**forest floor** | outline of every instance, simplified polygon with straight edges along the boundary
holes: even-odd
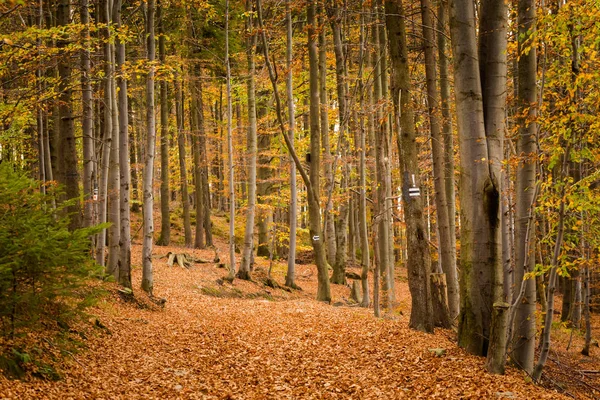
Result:
[[[290,292],[263,284],[270,261],[257,257],[253,282],[236,280],[231,284],[220,280],[227,272],[212,263],[194,264],[191,268],[167,267],[167,252],[185,252],[196,257],[212,261],[215,251],[156,246],[154,263],[155,297],[167,300],[163,306],[153,303],[139,291],[141,279],[141,245],[133,246],[133,279],[136,299],[132,301],[120,294],[115,284],[109,284],[108,293],[90,310],[89,325],[78,351],[63,351],[58,380],[44,380],[29,375],[19,381],[0,376],[0,399],[253,399],[257,398],[374,399],[400,398],[503,399],[536,399],[593,398],[600,393],[594,389],[600,366],[597,348],[587,363],[577,356],[582,340],[579,334],[575,335],[569,352],[564,351],[569,336],[566,330],[557,326],[554,344],[560,351],[551,353],[549,387],[535,386],[525,374],[509,366],[505,376],[491,375],[484,371],[484,358],[470,356],[457,346],[454,331],[437,329],[434,335],[408,330],[410,298],[404,269],[399,270],[397,277],[397,307],[383,318],[374,318],[372,309],[359,308],[348,301],[350,288],[332,284],[332,306],[315,301],[317,275],[314,265],[297,265],[297,282],[304,290]],[[272,277],[283,285],[286,264],[274,262]],[[227,244],[216,240],[222,258],[226,256]],[[436,355],[431,349],[445,349],[444,355]]]

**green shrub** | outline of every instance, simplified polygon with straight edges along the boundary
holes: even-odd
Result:
[[[49,185],[45,194],[40,189],[40,183],[27,177],[23,172],[15,170],[4,162],[0,167],[0,335],[11,338],[20,333],[38,328],[41,321],[56,321],[59,327],[69,326],[70,319],[81,314],[82,310],[88,303],[90,292],[84,285],[85,278],[100,271],[90,256],[91,236],[99,232],[100,227],[79,229],[72,232],[68,230],[69,218],[65,211],[69,201],[63,202],[54,210],[51,205],[59,193],[55,185]]]

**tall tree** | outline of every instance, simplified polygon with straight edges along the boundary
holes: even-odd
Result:
[[[89,9],[90,7],[89,0],[81,0],[80,5],[80,17],[83,28],[83,48],[81,52],[81,75],[82,97],[82,125],[83,147],[83,190],[84,210],[83,227],[90,227],[93,222],[93,204],[92,197],[94,190],[92,177],[94,168],[93,160],[94,154],[93,113],[93,94],[91,82],[92,76],[90,54],[91,40],[89,22],[90,24]],[[43,149],[43,134],[39,148]]]
[[[336,82],[338,109],[338,119],[340,142],[341,147],[338,152],[343,153],[346,160],[346,150],[348,145],[346,136],[349,117],[348,108],[348,90],[346,68],[346,62],[347,58],[344,49],[342,26],[342,11],[336,1],[329,6],[329,18],[332,31],[333,39],[336,70]],[[349,200],[343,199],[339,207],[339,211],[334,232],[335,233],[336,249],[335,258],[333,266],[333,273],[331,279],[332,283],[341,284],[346,284],[345,270],[347,259],[348,242]],[[346,161],[342,167],[342,174],[340,188],[344,196],[348,196],[348,184],[350,172],[349,163]],[[333,189],[331,186],[328,190],[328,200],[333,201],[329,191]],[[327,215],[332,214],[328,211]]]
[[[176,109],[177,131],[178,136],[177,139],[179,155],[180,179],[183,213],[184,238],[186,247],[192,247],[192,236],[190,216],[190,201],[188,187],[187,170],[186,161],[185,124],[184,96],[183,83],[177,74],[176,76],[175,82],[176,100]]]
[[[333,191],[335,182],[334,181],[333,158],[331,155],[331,149],[329,127],[329,104],[327,86],[327,51],[325,21],[326,16],[323,4],[319,2],[318,11],[318,62],[319,84],[319,95],[320,107],[319,111],[321,140],[323,152],[323,168],[325,180],[324,192],[328,194]],[[333,212],[333,201],[332,197],[328,195],[325,207],[324,224],[323,232],[324,236],[323,240],[326,245],[327,262],[331,265],[335,264],[337,248],[336,243],[335,220]]]
[[[248,109],[247,155],[248,159],[248,195],[245,230],[241,264],[238,273],[238,277],[242,279],[250,279],[250,275],[254,238],[254,228],[256,205],[257,154],[257,122],[256,109],[255,76],[255,62],[254,58],[256,35],[254,31],[252,11],[252,1],[248,0],[246,6],[247,17],[246,18],[246,27],[248,34],[246,41],[246,53],[248,68],[247,93]]]
[[[160,113],[161,137],[160,142],[161,164],[160,174],[161,180],[160,193],[161,205],[160,209],[161,215],[161,229],[159,238],[156,244],[166,246],[170,245],[170,206],[169,201],[170,197],[169,180],[169,112],[168,81],[164,78],[160,80]],[[162,15],[162,8],[159,1],[159,6],[157,12],[159,39],[158,37],[159,47],[159,57],[160,63],[164,66],[166,62],[166,39],[164,29],[164,19]]]
[[[229,49],[230,32],[229,27],[230,3],[226,0],[225,7],[225,56],[226,78],[227,119],[227,139],[228,159],[229,175],[228,173],[229,183],[229,272],[229,279],[233,280],[235,273],[235,191],[234,180],[235,176],[234,172],[233,149],[232,126],[232,106],[231,83],[231,73]]]
[[[365,87],[363,79],[363,75],[365,60],[365,42],[366,38],[365,29],[365,10],[364,3],[361,4],[360,29],[360,38],[358,80],[359,104],[359,119],[359,144],[360,148],[359,153],[359,185],[360,189],[359,200],[359,229],[361,241],[361,282],[363,299],[361,305],[363,307],[369,307],[370,303],[370,299],[368,279],[368,272],[370,268],[370,259],[369,238],[367,218],[366,192],[367,188],[366,177],[366,157],[367,153],[366,142],[367,144],[364,112],[365,108]]]
[[[65,194],[67,199],[74,199],[73,203],[65,210],[70,216],[70,229],[74,230],[81,226],[78,162],[74,124],[71,78],[72,72],[71,63],[67,56],[68,52],[69,38],[61,34],[57,39],[56,43],[61,55],[58,65],[59,89],[58,123],[60,144],[59,149],[60,170],[59,180],[65,187]],[[59,0],[57,5],[56,18],[57,25],[65,27],[70,24],[71,14],[70,0]]]
[[[435,268],[436,272],[445,274],[445,282],[451,281],[456,288],[458,280],[457,276],[455,250],[451,241],[444,169],[444,152],[441,134],[440,111],[440,104],[437,86],[437,79],[435,49],[435,40],[433,20],[433,12],[430,0],[421,0],[421,11],[423,26],[423,44],[425,56],[425,66],[427,93],[427,102],[430,125],[434,180],[435,200],[437,215],[437,224],[439,235],[439,259],[438,268]],[[449,315],[439,315],[445,326],[458,315],[459,304],[458,292],[448,291],[448,295],[452,294],[452,298],[448,297],[448,307]],[[444,303],[436,311],[446,310]],[[440,290],[447,291],[443,284]]]
[[[452,0],[450,4],[451,37],[454,57],[454,77],[461,166],[460,194],[461,202],[461,306],[459,320],[459,345],[474,354],[486,355],[490,346],[492,315],[494,303],[502,300],[503,279],[500,213],[502,143],[504,131],[506,85],[507,3],[488,0],[482,1],[479,17],[479,49],[477,45],[475,11],[473,2],[469,0]],[[499,339],[506,335],[498,334]]]
[[[286,87],[288,107],[288,135],[292,149],[294,148],[295,125],[294,97],[293,90],[293,71],[292,67],[293,55],[293,29],[291,7],[291,0],[286,0],[286,65],[288,69],[286,80]],[[295,273],[297,221],[297,210],[298,204],[296,178],[296,166],[292,158],[290,164],[290,201],[289,216],[290,232],[288,262],[288,267],[285,285],[292,288],[297,288],[295,281]]]
[[[129,139],[128,88],[127,80],[124,71],[126,51],[125,44],[118,36],[116,42],[116,61],[119,73],[117,77],[118,97],[119,136],[120,198],[120,227],[119,244],[120,248],[118,270],[118,281],[122,286],[131,288],[131,237],[130,204],[130,182],[131,178]],[[122,28],[122,0],[115,0],[114,5],[114,20],[118,28]]]
[[[431,264],[423,214],[423,205],[420,193],[420,185],[416,137],[410,88],[410,77],[409,72],[405,22],[404,21],[405,11],[401,2],[392,0],[386,0],[385,7],[390,55],[392,66],[392,77],[391,92],[394,103],[394,113],[396,120],[396,137],[400,160],[400,172],[402,179],[402,200],[406,224],[406,229],[408,256],[407,265],[409,277],[409,287],[412,299],[412,308],[409,326],[414,329],[433,333],[433,311],[429,278],[431,271]]]
[[[517,98],[518,106],[517,122],[519,127],[517,142],[517,154],[519,162],[516,173],[516,185],[515,246],[514,299],[521,291],[521,286],[525,285],[524,295],[517,305],[511,357],[515,364],[529,373],[533,373],[536,326],[535,312],[536,308],[536,292],[535,279],[526,277],[527,273],[533,271],[535,267],[534,236],[529,230],[533,229],[534,221],[529,218],[534,201],[536,178],[537,124],[535,120],[537,116],[537,54],[535,46],[529,44],[535,31],[536,5],[534,0],[518,0],[518,41],[519,45]]]
[[[143,226],[142,269],[142,289],[152,296],[153,290],[153,279],[152,256],[154,226],[153,217],[153,210],[154,200],[153,196],[154,168],[154,164],[156,141],[156,134],[154,94],[154,82],[155,70],[154,63],[156,56],[156,51],[154,23],[156,5],[155,0],[148,0],[146,7],[146,44],[147,58],[149,63],[148,72],[146,79],[146,144],[145,161],[143,179]]]
[[[452,126],[452,117],[450,111],[450,86],[448,68],[448,64],[446,31],[448,24],[448,0],[439,0],[438,4],[437,27],[437,38],[439,62],[439,67],[440,101],[442,120],[442,131],[444,151],[444,178],[446,198],[448,210],[448,221],[450,241],[450,247],[454,252],[454,264],[456,269],[456,219],[454,169],[454,140]],[[459,314],[460,302],[460,294],[458,276],[458,272],[455,273],[455,279],[450,278],[447,270],[447,286],[449,311],[453,319],[457,318]]]

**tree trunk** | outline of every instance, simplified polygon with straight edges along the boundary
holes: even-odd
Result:
[[[319,35],[318,70],[319,74],[320,126],[323,154],[323,166],[325,181],[324,192],[328,194],[334,189],[334,178],[333,163],[331,152],[328,111],[329,107],[327,88],[327,49],[326,47],[325,12],[323,8],[319,6],[318,28]],[[330,265],[335,265],[336,254],[337,248],[336,244],[335,221],[333,210],[333,201],[330,195],[328,197],[325,209],[323,240],[326,245],[326,250],[327,260]]]
[[[536,328],[536,283],[533,277],[525,279],[525,274],[534,271],[536,263],[534,241],[536,236],[531,232],[528,239],[529,243],[525,242],[530,210],[534,197],[536,181],[536,175],[537,101],[537,67],[535,46],[528,46],[535,29],[536,8],[534,0],[518,0],[518,30],[519,48],[518,71],[518,87],[517,91],[519,135],[517,141],[517,156],[519,160],[516,173],[515,254],[514,293],[519,293],[522,285],[526,285],[523,299],[517,306],[511,357],[516,365],[530,374],[533,372]],[[535,219],[530,223],[535,227]]]
[[[226,0],[225,7],[225,55],[226,77],[227,116],[227,136],[228,156],[229,178],[229,267],[229,278],[233,280],[235,273],[235,197],[233,152],[232,123],[232,108],[231,85],[231,75],[229,53],[229,0]]]
[[[370,306],[370,299],[368,279],[368,274],[370,267],[370,259],[369,238],[367,218],[366,193],[367,186],[366,181],[366,130],[364,122],[365,118],[364,114],[365,106],[365,90],[364,83],[362,78],[365,60],[365,23],[364,19],[365,9],[363,4],[361,9],[360,24],[360,37],[358,82],[360,118],[359,125],[360,137],[359,148],[359,186],[360,190],[359,199],[359,225],[361,253],[361,276],[362,298],[361,306],[366,308]]]
[[[116,61],[119,72],[117,79],[117,85],[119,89],[118,96],[119,138],[119,143],[120,147],[119,151],[120,195],[119,201],[120,213],[120,230],[118,274],[118,281],[121,286],[132,288],[131,277],[131,238],[130,205],[130,181],[131,171],[129,157],[129,133],[128,126],[129,122],[128,113],[128,86],[123,71],[126,53],[125,44],[117,38],[116,43]],[[114,4],[114,20],[119,28],[122,24],[121,10],[122,6],[122,0],[116,0]]]
[[[102,146],[102,152],[100,161],[98,221],[100,224],[107,223],[109,170],[113,131],[112,116],[112,110],[113,104],[112,100],[111,63],[111,55],[110,32],[109,26],[110,22],[110,12],[108,0],[104,0],[100,5],[101,9],[100,18],[107,26],[103,33],[104,44],[103,53],[104,71],[105,75],[103,81],[103,104],[104,108],[102,125],[103,129]],[[105,253],[107,233],[107,229],[103,229],[99,234],[97,239],[96,256],[96,262],[100,265],[105,266]]]
[[[142,289],[151,296],[153,292],[153,279],[152,256],[154,226],[153,219],[153,210],[154,200],[153,196],[154,166],[156,139],[154,92],[154,83],[155,39],[154,30],[155,0],[147,0],[146,25],[146,40],[147,58],[149,63],[148,74],[146,80],[146,130],[147,128],[145,163],[143,178],[143,221],[142,276]]]
[[[272,189],[272,184],[271,180],[272,172],[271,162],[272,158],[270,154],[272,137],[271,133],[267,132],[262,132],[257,137],[258,166],[257,173],[257,200],[259,204],[265,206],[258,208],[257,223],[258,232],[257,251],[257,255],[263,257],[270,257],[270,245],[271,241],[269,240],[270,226],[273,220],[273,216],[272,209],[269,205],[268,197],[271,193]],[[261,90],[258,94],[257,116],[259,120],[267,115],[268,111],[266,103],[267,92]]]
[[[185,138],[184,115],[184,100],[182,83],[176,75],[175,81],[176,93],[176,108],[178,139],[177,137],[179,156],[180,178],[183,213],[183,223],[184,229],[185,247],[192,247],[193,240],[192,236],[190,216],[190,200],[189,198],[186,159],[186,147]]]
[[[505,370],[506,356],[506,347],[507,337],[506,333],[508,329],[509,304],[505,302],[498,302],[494,304],[492,321],[492,325],[490,329],[490,347],[488,352],[488,356],[486,360],[486,370],[493,374],[504,374]]]
[[[161,137],[160,142],[161,166],[160,175],[161,179],[160,192],[161,229],[159,238],[157,242],[158,245],[167,246],[170,244],[170,214],[169,163],[169,111],[168,84],[167,80],[163,79],[160,82],[160,122],[161,128],[160,133]],[[159,3],[157,19],[158,19],[158,30],[159,36],[158,40],[159,46],[159,57],[160,63],[164,66],[166,62],[166,57],[164,25],[161,8]]]
[[[295,126],[295,118],[293,88],[293,71],[292,67],[293,57],[293,30],[291,8],[291,0],[286,0],[286,21],[287,31],[286,54],[286,65],[288,69],[286,85],[288,108],[288,136],[290,139],[292,150],[294,146]],[[288,262],[288,268],[286,278],[285,285],[292,288],[296,288],[295,277],[296,244],[297,224],[297,201],[296,166],[292,159],[290,165],[290,210],[289,214],[290,232]]]
[[[68,39],[60,35],[56,42],[61,56],[58,65],[59,87],[59,104],[58,108],[59,124],[59,157],[61,164],[59,180],[65,187],[65,195],[67,199],[73,199],[73,203],[66,208],[70,220],[69,229],[74,230],[81,227],[79,179],[77,151],[74,127],[71,81],[72,70],[70,62],[67,58],[64,49],[70,44]],[[58,0],[56,18],[58,26],[65,26],[69,24],[71,11],[70,0]]]
[[[437,225],[439,236],[439,246],[438,253],[440,261],[438,273],[444,272],[447,276],[446,280],[457,281],[455,249],[451,240],[444,170],[444,153],[441,133],[440,114],[440,105],[437,87],[437,79],[434,43],[433,13],[430,0],[421,0],[421,11],[423,26],[423,44],[425,56],[425,64],[428,110],[430,125],[435,197],[435,203],[437,214]],[[450,306],[442,306],[442,310],[448,310],[449,315],[440,319],[452,321],[458,314],[450,314]],[[459,311],[454,303],[452,312]]]
[[[382,109],[382,84],[383,74],[380,57],[380,46],[385,45],[379,42],[379,34],[377,26],[381,22],[378,17],[380,5],[380,1],[376,1],[373,5],[373,11],[376,16],[376,22],[371,33],[372,35],[372,44],[374,51],[374,56],[372,60],[374,73],[373,97],[375,106],[375,148],[376,170],[376,194],[377,198],[375,210],[376,215],[375,219],[377,228],[377,240],[378,244],[377,253],[377,267],[379,270],[379,276],[383,278],[383,299],[384,307],[388,307],[388,297],[389,283],[387,277],[390,257],[389,252],[389,226],[390,222],[386,206],[386,199],[388,192],[388,181],[387,176],[388,172],[387,163],[388,158],[387,147],[387,132],[383,122],[385,118]]]
[[[248,196],[246,218],[246,223],[244,237],[244,246],[242,252],[242,259],[238,275],[239,278],[249,280],[250,274],[253,250],[253,239],[256,202],[257,153],[257,125],[256,108],[255,85],[255,63],[254,56],[256,36],[253,34],[248,37],[246,41],[246,51],[248,67],[247,95],[248,105],[248,127],[247,142],[248,170]],[[253,32],[252,1],[247,1],[246,10],[249,14],[246,18],[248,32]]]
[[[460,186],[461,194],[461,312],[459,319],[459,345],[472,354],[486,355],[489,345],[493,303],[502,299],[503,283],[500,212],[502,141],[504,130],[506,83],[506,26],[507,12],[505,3],[486,0],[482,3],[480,19],[480,49],[478,58],[474,4],[469,0],[452,0],[451,5],[451,30],[454,61],[457,118],[460,142],[461,176]]]
[[[448,303],[450,315],[454,320],[458,317],[460,309],[460,301],[458,275],[456,268],[456,257],[455,196],[454,173],[454,144],[452,128],[452,117],[450,111],[450,86],[448,76],[448,58],[446,54],[447,49],[446,33],[446,29],[448,22],[447,12],[448,4],[447,0],[439,0],[438,4],[437,33],[437,37],[440,75],[439,79],[440,85],[440,102],[442,118],[442,131],[444,151],[444,179],[446,198],[448,210],[448,231],[450,239],[450,247],[453,251],[455,271],[444,270],[446,274],[448,293]]]
[[[115,44],[110,44],[110,73],[108,76],[110,87],[111,114],[110,119],[112,126],[111,133],[109,170],[108,183],[108,222],[112,224],[108,229],[108,259],[106,271],[111,274],[118,280],[119,267],[120,245],[120,186],[119,121],[115,75]]]
[[[336,226],[334,232],[336,236],[336,247],[335,260],[333,266],[333,274],[331,278],[331,283],[342,284],[346,284],[345,268],[347,260],[348,238],[348,225],[350,213],[349,207],[350,199],[348,188],[348,182],[350,178],[350,169],[348,161],[346,157],[348,144],[346,136],[349,117],[347,101],[348,91],[346,72],[346,60],[343,47],[342,29],[341,28],[342,19],[341,10],[337,4],[333,6],[330,15],[330,22],[333,34],[334,50],[336,65],[336,82],[338,106],[338,118],[340,141],[341,149],[338,150],[343,153],[343,157],[344,163],[342,167],[342,174],[340,188],[344,197],[339,208],[339,213]],[[330,186],[327,191],[329,193],[333,186]],[[327,215],[333,215],[330,211]],[[321,53],[325,50],[321,48]],[[328,196],[331,202],[331,196]],[[351,250],[354,251],[353,245]]]
[[[411,98],[404,14],[402,5],[390,0],[385,1],[386,21],[390,53],[392,64],[392,98],[394,102],[394,114],[396,118],[396,136],[400,159],[400,175],[402,179],[402,199],[405,216],[408,254],[407,264],[409,284],[412,300],[412,308],[409,326],[414,329],[433,333],[433,312],[429,276],[431,272],[431,264],[423,217],[423,206],[420,194],[419,170],[418,166],[416,137]]]
[[[206,137],[204,113],[203,91],[201,74],[202,70],[199,68],[199,77],[197,85],[197,90],[198,114],[199,132],[200,160],[202,164],[201,185],[203,192],[203,205],[204,209],[203,214],[204,222],[204,228],[206,239],[206,246],[213,246],[212,233],[211,210],[211,205],[209,185],[209,177],[208,160],[206,146]]]
[[[385,25],[385,12],[381,0],[377,0],[378,19],[377,30],[379,45],[378,57],[380,65],[380,78],[383,113],[380,124],[380,128],[383,133],[384,161],[385,170],[384,175],[386,181],[385,190],[386,188],[384,205],[385,209],[386,226],[388,230],[387,241],[388,248],[386,252],[387,256],[387,268],[381,271],[383,278],[384,290],[386,294],[385,302],[390,311],[394,306],[395,300],[394,278],[395,270],[393,218],[392,209],[393,205],[392,200],[392,188],[391,165],[390,161],[391,157],[391,122],[393,118],[388,111],[389,107],[389,93],[387,56],[386,51],[387,37]]]
[[[202,184],[203,164],[202,159],[200,124],[199,110],[197,97],[198,97],[197,85],[193,79],[190,85],[190,90],[191,96],[190,103],[190,117],[193,160],[194,182],[195,186],[194,193],[196,215],[194,247],[200,249],[205,248],[204,235],[204,188]],[[199,80],[199,70],[195,68],[191,70],[196,74],[192,77]]]
[[[93,197],[94,190],[92,178],[94,166],[93,160],[94,154],[93,119],[93,95],[91,81],[90,48],[91,44],[89,22],[89,0],[81,0],[80,5],[80,16],[81,22],[84,27],[82,33],[83,37],[84,47],[81,52],[81,76],[82,98],[82,125],[83,147],[83,192],[84,208],[83,227],[91,227],[93,223]],[[41,136],[40,149],[44,148],[43,133]]]

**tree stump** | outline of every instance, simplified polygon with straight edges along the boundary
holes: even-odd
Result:
[[[447,299],[447,292],[446,275],[443,273],[431,273],[430,276],[431,287],[434,316],[434,323],[436,327],[449,328],[452,326],[452,322],[449,317],[449,311]]]

